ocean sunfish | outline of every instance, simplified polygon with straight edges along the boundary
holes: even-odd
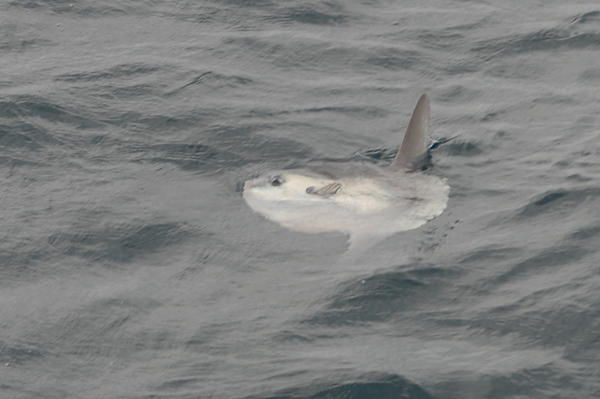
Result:
[[[253,210],[289,229],[307,233],[333,232],[338,231],[349,235],[350,250],[364,249],[398,232],[415,229],[441,214],[447,206],[449,190],[446,180],[423,172],[430,161],[430,149],[440,144],[429,137],[429,126],[430,104],[428,96],[424,94],[417,103],[400,148],[393,162],[388,167],[380,167],[366,162],[352,163],[331,162],[308,166],[302,169],[293,169],[270,172],[244,183],[243,198]]]

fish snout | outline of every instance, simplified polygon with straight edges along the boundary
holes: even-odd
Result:
[[[251,189],[261,184],[262,183],[264,183],[261,178],[255,178],[246,181],[243,183],[242,192],[245,193]]]
[[[242,193],[245,193],[251,186],[251,180],[246,180],[242,185]]]

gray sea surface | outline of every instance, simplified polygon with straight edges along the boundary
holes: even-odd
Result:
[[[213,398],[218,399],[499,398],[600,399],[600,3],[595,1],[287,0],[170,1],[100,0],[7,0],[0,3],[0,398]],[[344,234],[305,234],[287,230],[251,211],[241,197],[242,182],[268,170],[302,166],[321,159],[388,163],[398,146],[420,94],[430,94],[433,138],[458,137],[436,150],[430,173],[447,179],[452,191],[446,212],[419,229],[396,234],[366,251],[356,263],[340,263],[347,246]]]

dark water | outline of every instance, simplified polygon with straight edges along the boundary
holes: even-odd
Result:
[[[600,398],[600,7],[595,2],[563,1],[267,1],[6,0],[0,4],[0,170],[1,182],[0,299],[0,397],[8,398]],[[369,250],[357,264],[343,268],[338,262],[345,249],[345,237],[336,234],[310,235],[288,231],[250,211],[241,197],[240,185],[258,172],[324,159],[367,159],[394,153],[418,97],[425,91],[431,95],[433,137],[459,137],[437,150],[433,172],[448,179],[452,193],[446,213],[419,229],[395,235]]]

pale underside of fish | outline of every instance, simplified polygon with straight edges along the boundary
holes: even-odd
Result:
[[[447,206],[449,190],[446,180],[423,171],[430,160],[429,150],[435,143],[429,136],[429,98],[423,94],[416,107],[399,151],[391,165],[383,168],[369,163],[334,162],[317,164],[301,169],[274,171],[245,182],[243,196],[248,205],[256,212],[288,229],[306,233],[341,232],[349,235],[350,251],[361,251],[396,233],[418,228],[442,213]]]

